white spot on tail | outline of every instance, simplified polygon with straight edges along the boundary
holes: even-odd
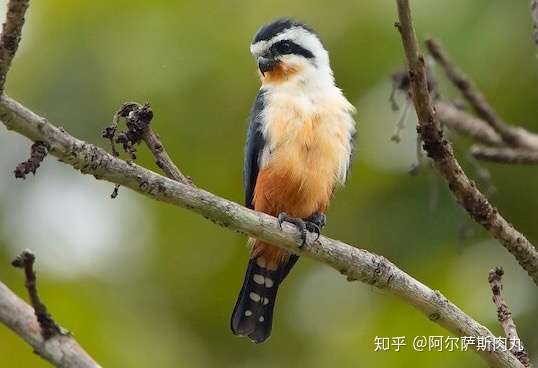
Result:
[[[259,302],[261,299],[260,295],[257,294],[253,292],[252,291],[249,295],[250,299],[254,301],[255,302]]]
[[[254,274],[253,278],[254,282],[260,285],[263,285],[264,283],[264,276],[263,276],[259,274]]]
[[[248,310],[247,309],[244,313],[245,316],[248,317],[252,315],[252,311]]]
[[[263,298],[263,305],[267,305],[269,303],[269,299],[267,298]]]
[[[258,257],[256,260],[257,265],[262,268],[266,268],[266,262],[265,258],[261,257]]]
[[[264,321],[264,317],[262,316],[259,317],[259,322],[263,322]]]
[[[274,284],[273,280],[270,278],[266,277],[265,280],[265,285],[267,288],[271,288]]]

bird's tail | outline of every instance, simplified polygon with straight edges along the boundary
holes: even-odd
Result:
[[[292,254],[277,266],[276,269],[270,270],[263,255],[254,254],[249,261],[244,280],[243,285],[240,292],[231,318],[231,329],[235,335],[244,336],[248,336],[253,342],[258,343],[264,342],[271,334],[273,310],[279,285],[283,280],[297,261],[299,257]]]

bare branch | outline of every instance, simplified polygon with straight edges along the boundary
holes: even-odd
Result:
[[[521,128],[516,128],[509,125],[501,119],[492,107],[490,106],[485,97],[469,78],[454,64],[450,60],[446,52],[442,48],[439,43],[432,39],[427,39],[426,45],[430,53],[433,57],[444,69],[448,78],[460,91],[481,118],[485,120],[502,138],[505,143],[514,146],[519,146],[534,149],[538,149],[538,135],[529,132]]]
[[[538,164],[538,151],[532,151],[521,149],[506,147],[490,147],[478,145],[471,146],[471,154],[478,159],[500,163],[513,164]]]
[[[0,281],[0,322],[12,330],[29,344],[37,354],[59,368],[96,368],[100,367],[80,346],[70,334],[66,333],[56,324],[48,313],[45,305],[41,302],[37,292],[36,277],[33,267],[35,257],[30,251],[24,251],[11,263],[16,267],[23,268],[25,272],[26,284],[29,293],[33,308],[19,298]]]
[[[530,367],[531,366],[527,351],[526,350],[518,335],[516,325],[512,318],[512,314],[508,306],[504,300],[501,293],[503,288],[502,281],[502,277],[504,273],[503,269],[501,267],[497,267],[489,271],[488,281],[490,284],[493,296],[492,299],[497,308],[497,317],[503,329],[508,342],[511,353],[526,367]]]
[[[146,118],[153,115],[148,105],[141,106],[139,105],[129,113],[126,118],[130,121],[139,121],[145,123],[146,127],[142,132],[142,138],[154,156],[156,160],[155,162],[159,168],[161,168],[167,177],[173,180],[186,184],[192,184],[191,180],[184,176],[169,156],[160,139],[153,131],[149,125],[152,118]],[[150,116],[147,112],[148,108],[151,113]]]
[[[405,123],[411,106],[411,102],[409,98],[406,98],[403,109],[398,120],[395,125],[394,131],[391,137],[390,138],[392,142],[396,143],[400,143],[401,139],[401,133],[405,127]]]
[[[419,120],[417,129],[424,143],[424,148],[428,154],[434,161],[437,169],[446,182],[458,202],[476,222],[481,225],[508,250],[512,253],[519,263],[538,286],[538,251],[527,239],[510,224],[467,177],[454,155],[450,144],[443,135],[439,122],[435,116],[427,86],[427,79],[425,62],[423,56],[419,54],[418,46],[411,18],[411,14],[408,0],[397,0],[400,23],[399,29],[408,62],[415,109]]]
[[[53,125],[10,98],[6,96],[0,98],[0,119],[6,126],[31,139],[47,142],[51,148],[50,153],[84,173],[118,184],[160,201],[170,203],[193,211],[220,225],[311,258],[330,266],[347,276],[348,280],[357,280],[377,287],[404,300],[415,307],[430,319],[458,336],[492,336],[488,330],[472,319],[438,292],[430,289],[401,270],[385,258],[332,239],[322,236],[316,241],[316,234],[309,234],[306,245],[301,248],[302,241],[299,233],[295,227],[285,223],[282,231],[276,218],[254,211],[195,187],[171,180],[132,163],[128,163],[95,146],[79,140]],[[495,367],[521,367],[520,363],[511,354],[501,351],[480,351],[481,355]]]
[[[29,250],[25,250],[13,260],[12,265],[18,268],[22,268],[25,272],[26,281],[25,285],[28,291],[33,308],[40,327],[43,338],[46,340],[56,335],[60,335],[64,333],[60,326],[57,325],[48,312],[46,307],[40,300],[37,289],[37,281],[35,272],[33,267],[35,259],[35,255]]]
[[[142,140],[146,143],[148,147],[154,156],[157,164],[163,171],[168,178],[186,184],[192,184],[191,180],[184,176],[168,155],[159,137],[153,131],[150,126],[151,121],[153,117],[153,113],[149,104],[140,105],[134,102],[129,102],[123,104],[118,111],[114,115],[112,124],[104,129],[103,136],[111,141],[112,149],[115,156],[119,155],[116,151],[114,143],[122,143],[125,150],[129,152],[135,158],[136,145]],[[125,118],[127,122],[127,131],[121,133],[116,137],[117,128],[120,118]]]
[[[7,73],[10,67],[13,58],[18,48],[18,45],[21,39],[22,28],[24,24],[25,20],[24,16],[29,5],[29,0],[9,0],[7,7],[6,21],[3,25],[3,29],[0,38],[0,93],[3,91]]]
[[[468,136],[473,139],[484,144],[496,146],[504,144],[499,134],[484,121],[448,103],[440,101],[435,104],[435,108],[436,116],[442,124],[455,131],[463,135]]]

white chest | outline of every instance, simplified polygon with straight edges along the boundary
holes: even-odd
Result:
[[[355,124],[352,116],[353,108],[336,87],[330,93],[318,94],[293,93],[286,90],[276,90],[268,92],[263,115],[263,127],[262,132],[267,143],[260,162],[261,167],[269,165],[280,167],[291,175],[297,177],[302,181],[308,180],[310,176],[322,175],[335,181],[343,183],[346,178],[352,147],[351,139],[355,131]]]

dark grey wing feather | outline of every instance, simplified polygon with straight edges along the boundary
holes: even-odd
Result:
[[[265,91],[261,89],[256,98],[254,105],[252,109],[245,148],[245,154],[243,175],[245,196],[245,205],[249,208],[253,208],[252,200],[253,200],[254,191],[259,170],[259,160],[266,143],[261,131],[262,125],[262,117],[261,115],[264,108],[264,101]]]

